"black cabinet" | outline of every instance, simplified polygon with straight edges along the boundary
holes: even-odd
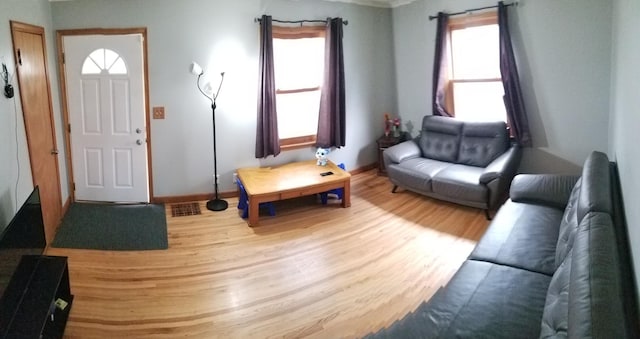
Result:
[[[73,300],[73,296],[70,291],[68,270],[66,257],[61,257],[34,255],[24,255],[13,275],[0,301],[0,338],[62,338]]]

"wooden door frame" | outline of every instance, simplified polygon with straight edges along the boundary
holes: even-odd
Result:
[[[43,27],[12,20],[10,20],[10,26],[12,41],[12,52],[15,58],[15,36],[14,32],[17,31],[38,35],[41,37],[42,41],[45,76],[48,95],[49,118],[51,121],[51,127],[52,141],[54,150],[58,150],[54,115],[51,89],[51,85],[48,67],[48,62],[47,43],[45,35],[45,30]],[[22,109],[28,150],[29,150],[29,157],[32,176],[32,181],[34,188],[37,184],[34,173],[34,158],[30,155],[34,154],[29,136],[30,134],[29,128],[24,115],[24,109]],[[63,216],[64,204],[62,200],[62,195],[60,179],[60,170],[58,157],[57,154],[54,158],[56,175],[57,187],[61,201],[59,202],[61,207],[60,216]],[[20,78],[18,75],[18,84],[19,88],[21,105],[29,98],[25,98],[21,89]],[[54,226],[53,231],[57,230],[61,220],[58,220],[57,224]],[[16,63],[18,62],[16,57]],[[48,241],[53,239],[47,239]]]
[[[57,30],[57,52],[59,72],[59,78],[61,97],[61,102],[66,133],[65,133],[65,144],[67,148],[66,157],[67,167],[70,175],[69,188],[71,200],[75,202],[75,188],[71,149],[70,122],[66,84],[67,82],[65,70],[64,47],[64,37],[69,36],[98,35],[118,35],[141,34],[143,38],[142,48],[143,66],[144,74],[143,78],[144,90],[144,109],[146,129],[147,165],[149,201],[152,203],[156,202],[153,190],[153,174],[152,165],[150,117],[148,57],[147,38],[147,27],[138,27],[136,28],[117,28],[113,29],[103,28]]]

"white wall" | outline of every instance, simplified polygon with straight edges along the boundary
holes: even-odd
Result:
[[[62,120],[59,99],[57,68],[55,61],[55,33],[52,29],[51,11],[50,4],[47,0],[1,0],[0,5],[0,61],[6,63],[12,78],[15,95],[13,99],[8,99],[0,94],[0,230],[7,224],[32,190],[33,185],[19,92],[18,82],[15,67],[9,20],[17,21],[44,27],[47,41],[48,64],[54,115],[54,123],[56,127],[57,144],[60,151],[59,157],[62,192],[62,203],[69,197],[65,161],[64,143],[62,131]]]
[[[640,3],[635,0],[615,0],[614,15],[612,75],[612,117],[610,134],[612,159],[617,162],[621,183],[629,235],[636,278],[636,283],[640,282],[640,211],[638,207],[640,203],[640,160],[638,128],[640,124],[640,96],[638,92],[640,85],[640,47],[637,42],[640,35]]]
[[[294,1],[285,0],[241,1],[213,0],[116,0],[110,1],[84,0],[69,2],[56,2],[52,4],[54,27],[58,29],[103,27],[107,28],[136,27],[145,26],[148,30],[150,98],[150,106],[166,106],[166,120],[152,120],[151,127],[154,191],[156,196],[177,196],[211,192],[213,169],[210,108],[207,100],[199,94],[195,86],[196,79],[187,71],[191,62],[196,61],[212,75],[211,82],[217,85],[219,72],[226,71],[225,82],[219,96],[216,119],[218,138],[218,170],[221,175],[221,191],[235,190],[232,184],[232,173],[239,167],[268,165],[296,160],[314,159],[315,148],[284,152],[279,157],[262,160],[255,159],[256,109],[259,43],[259,26],[253,20],[265,13],[282,20],[317,19],[340,16],[349,21],[344,30],[344,38],[347,105],[347,146],[329,155],[334,162],[344,162],[349,170],[375,163],[376,159],[375,140],[381,132],[382,113],[395,108],[395,98],[392,54],[391,17],[389,10],[348,4],[310,0]]]
[[[522,172],[577,172],[589,153],[594,150],[608,151],[608,125],[610,66],[611,2],[595,0],[522,0],[518,7],[508,9],[512,39],[517,58],[534,147],[525,151],[521,168]],[[431,77],[433,61],[436,20],[429,21],[427,17],[440,11],[451,12],[496,4],[495,0],[419,0],[411,4],[396,8],[392,12],[397,82],[398,111],[405,121],[409,120],[415,125],[414,136],[419,131],[422,116],[431,114]]]

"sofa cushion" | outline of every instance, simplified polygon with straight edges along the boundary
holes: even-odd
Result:
[[[472,166],[485,167],[509,148],[509,138],[505,122],[465,122],[462,128],[462,132],[457,162],[458,163]]]
[[[551,280],[550,276],[506,266],[479,261],[467,260],[443,290],[429,303],[430,307],[419,315],[424,325],[418,337],[423,338],[534,338],[539,336],[546,293]]]
[[[423,157],[438,160],[454,163],[457,161],[460,141],[460,137],[463,123],[455,119],[437,116],[425,116],[423,119],[422,131],[418,141]]]
[[[519,174],[512,179],[509,196],[514,202],[525,202],[533,204],[541,204],[562,209],[566,208],[569,199],[572,191],[580,177],[578,176],[558,175],[548,174]]]
[[[568,329],[568,311],[569,289],[571,266],[571,252],[569,252],[554,274],[550,283],[547,293],[542,319],[540,338],[566,338]]]
[[[625,338],[630,337],[626,330],[621,289],[621,270],[617,253],[616,238],[614,232],[613,223],[609,214],[603,213],[591,212],[582,219],[575,237],[572,253],[571,272],[569,290],[569,314],[568,318],[569,338]]]
[[[387,169],[389,176],[395,184],[425,192],[432,192],[432,178],[445,168],[452,166],[451,163],[431,159],[421,158],[412,158],[404,161],[398,164],[391,164]]]
[[[582,180],[583,179],[579,179],[571,193],[560,224],[558,238],[556,246],[556,252],[555,263],[556,267],[559,267],[573,246],[574,235],[578,228],[579,222],[577,216],[577,206]]]
[[[470,255],[469,259],[484,261],[521,268],[527,270],[552,276],[556,268],[555,264],[556,244],[558,236],[558,226],[562,217],[562,210],[546,206],[519,203],[508,200],[500,209],[486,232]]]
[[[577,215],[579,222],[588,212],[602,212],[612,214],[610,175],[610,168],[608,158],[604,153],[598,152],[592,152],[586,160],[582,172],[582,186],[580,192],[577,209]]]
[[[443,170],[438,172],[433,178],[432,183],[432,191],[440,195],[463,199],[468,201],[487,202],[488,190],[486,186],[479,183],[479,178],[483,172],[482,168],[464,165],[456,165],[450,166]]]

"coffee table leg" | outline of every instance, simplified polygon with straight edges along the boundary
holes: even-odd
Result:
[[[343,189],[342,208],[350,207],[351,206],[350,195],[350,180],[346,180]]]
[[[255,226],[258,224],[259,212],[259,203],[255,201],[256,200],[249,196],[248,201],[249,199],[248,222],[249,226]]]

